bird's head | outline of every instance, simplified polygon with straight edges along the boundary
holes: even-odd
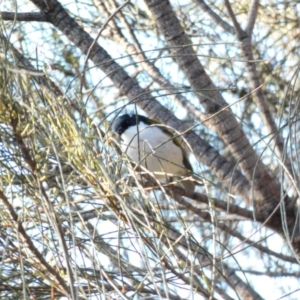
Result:
[[[113,123],[112,128],[114,132],[121,136],[129,127],[135,126],[139,125],[139,123],[143,122],[144,124],[151,125],[152,123],[150,119],[144,116],[143,116],[136,114],[125,114],[116,118],[114,122]]]

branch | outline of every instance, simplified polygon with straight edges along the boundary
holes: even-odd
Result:
[[[235,33],[239,39],[241,39],[245,37],[245,33],[243,29],[241,27],[235,16],[234,12],[233,11],[230,3],[229,0],[224,0],[225,4],[225,8],[226,7],[232,21],[234,25]]]
[[[259,4],[259,0],[252,0],[249,11],[248,15],[248,19],[246,27],[246,32],[248,36],[252,36],[253,30],[255,23],[258,11]]]
[[[278,203],[280,199],[280,186],[274,177],[272,177],[266,167],[262,162],[247,138],[241,126],[230,109],[222,109],[228,106],[225,100],[211,80],[205,71],[191,45],[191,41],[185,33],[168,0],[145,0],[157,23],[179,65],[189,81],[193,89],[200,91],[198,97],[208,116],[215,116],[209,120],[213,125],[219,137],[223,139],[226,145],[228,145],[232,153],[243,169],[249,182],[253,183],[253,187],[256,209],[270,215]],[[264,207],[264,203],[267,199],[271,203],[276,203],[275,206]],[[248,199],[252,195],[247,195]],[[239,29],[239,25],[235,26]]]
[[[283,255],[271,250],[267,247],[258,244],[258,242],[253,241],[239,233],[239,232],[233,229],[222,222],[218,222],[216,225],[218,228],[226,232],[240,240],[241,242],[246,244],[257,249],[262,252],[273,256],[288,262],[294,263],[298,263],[297,259],[286,255]],[[191,211],[202,219],[208,222],[212,223],[211,217],[210,213],[199,208],[197,204],[193,204],[185,200],[180,194],[180,190],[176,188],[176,196],[172,195],[176,201],[178,203],[184,206],[186,209]],[[215,207],[224,205],[224,203],[219,203],[224,201],[217,200],[215,203],[215,199],[212,199],[212,205],[215,205]],[[229,205],[233,210],[236,205]],[[242,208],[236,208],[239,210]],[[248,212],[247,214],[249,214],[249,210]],[[197,194],[199,193],[194,193]]]
[[[87,63],[90,57],[90,55],[94,47],[102,33],[105,29],[110,21],[114,18],[116,14],[120,12],[130,1],[131,0],[128,0],[123,3],[123,4],[116,8],[114,12],[112,12],[104,23],[101,27],[96,37],[93,42],[90,46],[87,53],[83,68],[83,70],[85,70]]]
[[[243,269],[243,272],[249,274],[260,276],[279,277],[279,280],[282,280],[281,276],[282,277],[296,277],[297,279],[298,280],[300,276],[300,272],[295,271],[293,272],[286,272],[281,269],[278,270],[273,272],[269,271],[266,272],[254,270],[248,269]],[[235,269],[233,270],[238,272],[241,270],[237,269]]]
[[[236,19],[235,15],[229,2],[229,0],[225,0],[225,4],[229,14],[234,24],[236,32],[237,37],[241,43],[241,47],[243,54],[246,59],[246,66],[250,79],[250,84],[251,88],[254,92],[254,98],[257,104],[264,123],[265,124],[269,134],[276,137],[271,140],[274,144],[276,153],[290,174],[293,174],[292,164],[289,158],[286,153],[285,148],[285,143],[281,134],[277,127],[271,112],[264,95],[261,82],[253,54],[252,45],[252,33],[257,13],[259,1],[255,0],[252,1],[250,11],[248,17],[248,23],[246,31],[243,31]],[[274,206],[273,201],[269,199],[265,199],[267,200],[264,206],[266,208]]]
[[[48,216],[51,215],[50,220],[55,232],[56,232],[60,246],[63,251],[67,271],[69,278],[70,288],[66,288],[66,284],[62,285],[63,288],[75,298],[76,292],[76,288],[74,288],[74,283],[73,270],[71,270],[67,245],[63,237],[64,235],[62,230],[61,223],[56,214],[46,192],[39,179],[41,174],[35,157],[32,156],[32,150],[24,140],[27,138],[22,135],[18,110],[19,106],[14,101],[6,102],[5,96],[1,104],[8,110],[7,115],[9,116],[7,124],[11,130],[11,135],[14,145],[23,161],[21,165],[26,164],[22,167],[33,177],[36,186],[41,196],[41,200],[40,201],[45,208],[47,208]],[[14,212],[14,208],[8,201],[3,191],[0,191],[0,197],[9,211],[12,218],[17,224],[17,229],[25,239],[33,254],[37,256],[37,258],[47,269],[52,274],[57,277],[56,271],[51,267],[34,246],[22,225],[19,224],[18,215]],[[62,284],[62,279],[58,277],[59,282]]]
[[[253,91],[255,90],[254,94],[256,102],[263,120],[269,133],[276,136],[272,140],[275,146],[276,153],[286,167],[289,173],[293,175],[293,170],[291,162],[289,158],[286,154],[284,141],[277,127],[269,107],[266,102],[262,88],[258,88],[262,86],[256,66],[255,60],[253,55],[252,46],[252,33],[256,18],[259,4],[259,0],[252,0],[250,10],[248,16],[248,22],[247,26],[246,31],[243,30],[236,19],[235,15],[229,2],[229,0],[225,0],[225,5],[232,20],[236,33],[237,37],[241,43],[241,46],[244,57],[247,59],[246,65],[250,78],[250,85]],[[269,203],[272,206],[271,200]]]
[[[240,207],[240,206],[223,201],[212,197],[208,197],[206,194],[197,192],[189,192],[184,189],[177,186],[171,186],[169,187],[165,187],[166,192],[171,196],[176,198],[176,196],[184,196],[194,200],[194,203],[186,202],[184,200],[184,206],[192,211],[200,216],[199,213],[204,213],[203,212],[199,206],[199,203],[203,203],[209,205],[211,202],[217,208],[225,212],[238,215],[251,220],[255,217],[256,221],[264,221],[266,216],[262,213],[258,213]]]
[[[243,295],[244,299],[263,300],[252,287],[248,284],[244,282],[236,275],[235,271],[226,265],[223,258],[215,258],[210,254],[208,253],[192,240],[187,240],[184,234],[179,234],[172,226],[168,227],[167,234],[167,238],[164,236],[162,236],[162,240],[169,249],[177,255],[178,259],[184,261],[187,266],[197,274],[199,278],[206,278],[205,282],[209,285],[209,288],[214,289],[223,296],[224,299],[231,299],[228,295],[224,294],[223,290],[216,283],[214,287],[203,271],[203,268],[212,265],[215,270],[217,277],[218,281],[222,282],[225,280],[228,285],[233,289],[237,289],[239,295]],[[193,251],[199,262],[199,265],[197,265],[193,262],[175,246],[179,245],[189,251]],[[197,277],[194,277],[192,272],[190,275],[192,282],[197,282]],[[208,263],[202,261],[205,259],[209,261]],[[225,266],[226,273],[225,275],[223,271]],[[171,240],[174,243],[170,243]]]
[[[0,12],[1,14],[1,18],[5,21],[25,21],[29,22],[33,21],[40,22],[49,22],[46,15],[42,12],[28,13],[20,13],[4,12]]]
[[[186,275],[182,272],[177,270],[179,268],[174,268],[171,260],[167,259],[166,255],[161,255],[160,260],[166,268],[185,283],[192,286],[195,291],[206,297],[206,299],[217,300],[216,298],[212,296],[209,290],[210,288],[210,280],[206,277],[205,285],[208,288],[203,288],[199,280],[192,272]],[[179,234],[176,230],[169,228],[168,227],[167,236],[163,235],[161,237],[161,242],[164,243],[168,250],[167,252],[171,251],[175,253],[179,258],[183,257],[180,251],[174,246],[180,245],[187,249],[184,250],[190,249],[189,244],[186,239],[184,235]],[[152,240],[146,237],[142,237],[145,244],[155,253],[157,253],[157,249],[155,245]],[[189,266],[194,266],[190,261],[188,257],[184,256],[183,261]],[[203,278],[204,275],[201,269],[198,269],[199,278]],[[225,297],[226,300],[233,299]]]
[[[229,0],[225,0],[225,5],[234,25],[234,32],[232,27],[228,27],[228,25],[224,25],[224,22],[220,22],[218,15],[214,13],[210,7],[202,0],[197,0],[201,8],[209,14],[213,20],[228,32],[236,35],[242,44],[242,50],[244,55],[248,61],[246,64],[250,79],[251,88],[255,91],[254,95],[264,122],[270,134],[276,134],[276,138],[273,139],[277,155],[281,158],[289,173],[293,174],[292,165],[290,159],[286,155],[284,147],[284,142],[282,137],[278,130],[264,97],[262,88],[257,88],[261,86],[252,51],[251,38],[258,10],[259,0],[252,0],[249,11],[247,24],[245,32],[241,27],[237,20],[230,4]]]
[[[222,27],[226,32],[228,32],[233,35],[235,34],[235,30],[234,29],[230,24],[225,21],[216,13],[206,4],[205,0],[197,0],[197,2],[204,12],[207,12],[210,17],[215,21],[216,25],[218,25]]]
[[[255,60],[253,54],[252,47],[251,36],[256,18],[259,2],[258,0],[253,0],[251,4],[250,11],[248,17],[248,23],[246,32],[243,30],[237,20],[230,4],[229,0],[225,0],[225,5],[234,25],[235,33],[241,44],[243,54],[246,59],[246,65],[250,80],[250,86],[254,93],[254,99],[257,104],[264,123],[270,135],[275,136],[272,140],[275,146],[275,150],[277,155],[281,160],[289,174],[293,174],[292,164],[285,150],[285,144],[282,136],[276,125],[269,107],[266,102],[263,91],[262,86],[256,66]],[[278,187],[278,183],[274,183],[277,187],[277,198],[266,197],[263,201],[258,200],[257,205],[258,203],[257,209],[263,211],[267,211],[271,214],[278,203],[278,199],[280,199]],[[291,207],[288,214],[294,219],[295,215],[294,211],[295,211],[294,207]],[[288,225],[290,233],[294,230],[292,221]],[[300,249],[299,241],[294,240],[296,249]],[[274,225],[282,227],[281,226],[280,222],[275,220]],[[255,176],[259,176],[259,174],[255,174]],[[290,202],[288,198],[286,202]]]
[[[53,267],[48,264],[48,263],[43,256],[38,250],[35,246],[31,239],[27,234],[22,224],[19,220],[19,216],[18,215],[15,211],[13,207],[10,203],[2,190],[0,190],[0,198],[10,215],[11,219],[15,225],[16,228],[19,234],[21,235],[27,246],[30,251],[39,262],[44,266],[47,271],[48,272],[54,276],[54,280],[58,283],[55,287],[60,290],[63,294],[68,295],[69,295],[70,290],[65,281]]]

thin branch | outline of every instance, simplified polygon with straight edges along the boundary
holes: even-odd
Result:
[[[242,208],[240,206],[210,197],[203,193],[186,191],[185,189],[175,186],[165,187],[166,192],[171,196],[185,196],[191,198],[196,202],[189,203],[190,207],[191,210],[196,209],[198,213],[202,210],[199,206],[199,203],[204,203],[208,205],[209,203],[213,203],[216,208],[220,209],[225,212],[238,215],[253,221],[254,215],[257,221],[264,221],[266,216],[262,213],[254,213],[253,211]],[[185,206],[186,208],[186,203]]]
[[[31,238],[27,235],[26,231],[23,226],[19,219],[18,215],[15,211],[13,207],[10,203],[2,190],[0,190],[0,198],[2,202],[5,206],[9,213],[12,221],[13,221],[18,232],[21,235],[27,246],[30,251],[39,262],[44,266],[47,271],[48,272],[54,276],[54,280],[59,284],[56,286],[64,295],[69,295],[70,290],[65,281],[53,267],[48,264],[48,263],[43,256],[38,250],[33,243]]]
[[[248,19],[246,27],[246,30],[245,30],[248,36],[252,36],[252,34],[256,19],[258,13],[259,1],[260,0],[252,0],[249,11],[248,15]]]
[[[241,39],[245,36],[245,32],[244,31],[241,27],[238,21],[237,20],[235,15],[233,11],[230,3],[229,0],[224,0],[226,8],[227,8],[229,14],[234,26],[235,32],[238,38]]]
[[[116,8],[114,12],[111,13],[111,14],[104,23],[101,27],[96,37],[93,42],[90,46],[87,52],[86,58],[84,64],[83,70],[85,70],[87,63],[90,57],[90,55],[94,47],[97,43],[98,40],[102,33],[105,29],[108,24],[115,16],[118,13],[131,1],[129,0],[128,0],[123,3],[123,4]]]
[[[189,273],[189,276],[185,276],[182,272],[178,272],[171,264],[171,262],[167,259],[165,255],[161,257],[160,258],[160,259],[166,268],[185,283],[189,285],[192,285],[194,290],[198,293],[200,293],[205,296],[207,297],[207,299],[217,300],[217,299],[213,297],[209,297],[211,296],[209,292],[201,286],[199,280],[192,278],[191,277]],[[145,244],[156,253],[156,248],[152,241],[148,238],[142,237]],[[167,240],[166,242],[166,237],[162,237],[164,244],[168,247],[170,243],[169,244]],[[175,240],[176,244],[179,241]],[[181,242],[182,238],[180,238]]]
[[[288,256],[280,254],[268,248],[258,244],[257,242],[253,241],[239,233],[238,231],[234,230],[223,222],[219,222],[217,225],[220,229],[226,232],[242,241],[242,242],[247,244],[263,252],[286,261],[294,263],[298,263],[298,261],[292,256]],[[176,196],[174,196],[174,199],[180,204],[186,207],[187,210],[191,211],[204,220],[208,222],[212,222],[210,213],[201,209],[197,207],[198,206],[187,201],[182,197],[180,195],[180,191],[176,189]],[[215,202],[215,204],[220,204],[220,200]]]
[[[197,2],[203,11],[208,13],[209,16],[215,21],[216,25],[218,25],[222,27],[226,32],[228,32],[233,35],[235,34],[235,30],[234,29],[230,24],[225,21],[216,13],[212,10],[208,4],[206,4],[205,0],[197,0]]]
[[[300,272],[294,271],[296,272],[284,272],[281,268],[279,271],[275,272],[266,271],[266,272],[254,270],[251,270],[243,269],[243,272],[246,273],[259,276],[263,276],[278,277],[279,277],[281,281],[283,279],[280,277],[296,277],[297,279],[298,280],[300,276]],[[240,269],[232,269],[235,271],[240,271]]]
[[[225,298],[223,299],[231,299],[228,295],[223,292],[221,288],[216,285],[212,287],[211,284],[203,271],[204,267],[213,264],[211,263],[216,263],[216,269],[218,277],[227,282],[233,289],[238,288],[240,292],[246,295],[251,295],[253,296],[244,299],[263,300],[254,289],[253,289],[246,283],[241,280],[230,267],[228,267],[222,258],[213,259],[212,255],[206,252],[204,248],[203,250],[200,245],[193,243],[195,241],[187,240],[183,234],[179,234],[173,227],[168,227],[167,238],[164,236],[162,240],[170,250],[174,252],[179,259],[180,260],[185,261],[186,265],[190,267],[197,274],[199,278],[206,278],[205,282],[208,284],[210,289],[213,288]],[[193,263],[178,249],[177,245],[182,246],[186,250],[193,251],[199,262],[199,266],[193,262]],[[224,266],[226,269],[227,274],[223,274]],[[209,263],[203,262],[203,258],[209,261]],[[193,279],[193,273],[191,275],[192,279]],[[197,277],[193,281],[197,281]]]

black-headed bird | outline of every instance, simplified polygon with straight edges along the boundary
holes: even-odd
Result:
[[[116,118],[112,126],[113,131],[117,133],[121,139],[121,149],[127,154],[130,159],[152,173],[157,180],[161,182],[171,179],[178,181],[178,185],[184,188],[188,191],[193,192],[195,188],[195,182],[192,177],[192,167],[188,158],[188,154],[174,139],[173,135],[157,122],[144,116],[136,114],[125,114]]]

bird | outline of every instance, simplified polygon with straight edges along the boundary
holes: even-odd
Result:
[[[195,182],[192,177],[193,171],[188,158],[188,153],[174,140],[174,136],[168,131],[158,122],[154,120],[138,114],[124,114],[119,116],[113,121],[112,130],[119,135],[121,142],[121,148],[131,160],[146,169],[153,174],[156,179],[160,182],[168,181],[170,179],[179,179],[176,184],[188,191],[193,192],[195,188]],[[185,177],[189,179],[184,180]]]

